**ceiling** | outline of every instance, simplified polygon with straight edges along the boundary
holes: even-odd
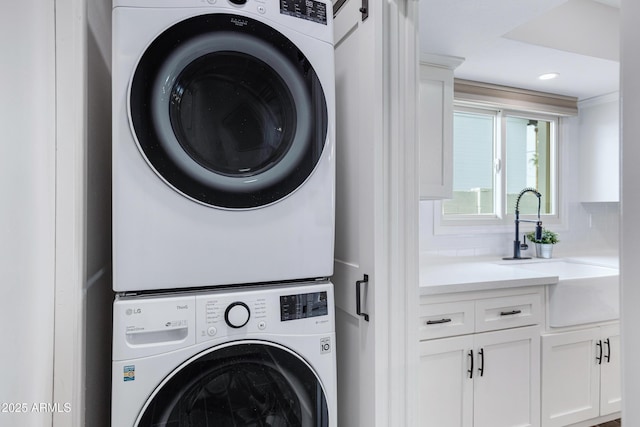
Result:
[[[465,60],[455,70],[454,77],[576,97],[582,100],[617,91],[619,87],[619,30],[620,0],[420,0],[420,50],[423,57],[438,55],[458,57]],[[538,79],[539,74],[557,72],[559,78],[543,81]]]

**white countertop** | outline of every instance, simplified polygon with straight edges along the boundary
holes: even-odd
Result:
[[[497,257],[475,257],[469,258],[447,257],[421,257],[420,268],[420,295],[427,295],[507,288],[541,285],[540,286],[557,284],[559,280],[559,275],[566,274],[553,268],[532,269],[522,268],[522,263],[548,263],[565,260],[576,263],[604,266],[617,269],[617,258],[604,256],[600,257],[587,256],[546,260],[536,259],[517,261],[504,261]]]
[[[483,290],[554,284],[558,282],[558,276],[546,274],[502,264],[497,258],[477,260],[455,260],[457,261],[430,258],[421,260],[420,273],[420,294],[425,295]]]

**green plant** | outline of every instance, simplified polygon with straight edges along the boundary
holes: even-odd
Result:
[[[549,244],[555,244],[559,242],[558,234],[554,232],[547,229],[543,229],[541,239],[536,239],[534,231],[526,233],[526,237],[533,243]]]

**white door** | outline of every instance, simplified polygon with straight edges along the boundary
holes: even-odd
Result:
[[[376,214],[382,211],[379,199],[383,193],[381,186],[380,171],[376,169],[376,160],[380,150],[375,150],[376,136],[376,105],[374,97],[374,51],[371,37],[373,33],[368,21],[362,21],[359,2],[351,0],[346,3],[335,18],[336,106],[336,218],[335,267],[332,280],[335,286],[338,377],[338,419],[341,426],[362,426],[373,427],[387,421],[377,413],[388,403],[379,401],[378,393],[386,388],[377,381],[388,368],[376,366],[376,335],[377,319],[374,310],[377,269],[376,250],[380,245]],[[366,274],[368,283],[361,282],[361,311],[368,316],[356,313],[356,282],[364,280]]]
[[[420,425],[426,427],[436,426],[441,427],[471,427],[473,423],[473,376],[475,372],[473,365],[475,359],[473,353],[474,335],[463,336],[425,341],[420,342],[420,372],[419,376],[420,390]]]
[[[474,427],[537,427],[540,421],[539,410],[540,376],[540,347],[539,328],[530,327],[478,334],[475,337],[476,358],[474,380]]]
[[[600,368],[597,361],[598,351],[596,344],[599,333],[599,328],[588,329],[542,336],[542,427],[559,427],[596,417],[599,413]]]
[[[621,410],[621,389],[620,328],[619,324],[601,327],[601,337],[603,349],[603,355],[602,362],[600,366],[601,371],[600,376],[601,381],[600,388],[600,415],[607,415]]]

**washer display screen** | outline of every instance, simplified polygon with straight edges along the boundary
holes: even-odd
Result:
[[[281,320],[284,321],[302,319],[328,315],[327,291],[320,292],[282,296],[280,298]]]
[[[327,25],[327,19],[326,4],[318,1],[310,0],[280,0],[280,9],[282,14],[293,16],[299,18],[304,19]]]

